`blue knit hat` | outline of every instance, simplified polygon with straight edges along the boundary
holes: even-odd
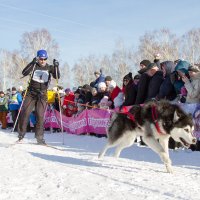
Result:
[[[37,53],[37,57],[42,58],[40,57],[44,58],[48,58],[47,51],[45,50],[38,50]]]

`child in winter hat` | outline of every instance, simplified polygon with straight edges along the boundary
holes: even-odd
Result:
[[[113,102],[109,101],[109,97],[108,96],[104,96],[101,100],[99,104],[99,107],[103,109],[107,109],[113,104],[111,103]]]

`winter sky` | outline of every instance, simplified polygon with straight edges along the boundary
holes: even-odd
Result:
[[[37,29],[45,28],[49,30],[55,40],[59,43],[62,60],[72,64],[81,57],[87,56],[91,54],[98,55],[110,54],[115,47],[116,41],[122,39],[128,47],[136,47],[140,37],[149,31],[158,30],[162,28],[169,28],[171,31],[179,36],[193,28],[199,28],[200,10],[200,0],[170,0],[166,1],[154,0],[70,0],[21,0],[0,0],[0,33],[1,43],[0,48],[6,49],[11,51],[20,48],[19,40],[21,39],[23,33],[33,31]]]

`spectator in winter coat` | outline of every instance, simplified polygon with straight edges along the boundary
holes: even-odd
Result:
[[[9,109],[11,112],[14,125],[15,123],[15,122],[17,118],[18,113],[22,102],[22,95],[18,92],[17,91],[15,87],[12,87],[12,94],[10,99],[9,100]],[[17,131],[17,126],[18,126],[16,123],[15,130],[13,131]]]
[[[107,90],[107,86],[106,86],[105,82],[102,82],[98,84],[98,92],[102,99],[104,96],[109,96],[109,94]]]
[[[181,89],[184,85],[184,82],[182,80],[182,75],[186,74],[187,76],[188,74],[188,69],[190,65],[187,61],[184,61],[180,60],[175,67],[175,69],[173,73],[172,73],[170,77],[173,85],[174,85],[177,95],[181,94]]]
[[[163,72],[163,76],[164,80],[161,85],[159,91],[158,95],[156,96],[156,100],[165,99],[169,100],[170,101],[174,100],[176,97],[176,92],[174,87],[172,83],[171,84],[170,76],[171,74],[174,70],[175,66],[174,62],[170,61],[165,61],[160,64],[161,68],[161,69]]]
[[[189,74],[190,78],[189,80],[188,77],[183,75],[182,78],[185,84],[184,84],[187,91],[187,95],[186,100],[187,103],[200,103],[200,69],[198,67],[190,66],[188,69]]]
[[[138,85],[137,95],[136,97],[135,104],[143,104],[145,102],[147,95],[148,86],[150,78],[148,74],[147,75],[146,70],[147,66],[151,63],[149,60],[144,60],[140,62],[140,71],[139,69],[138,73],[141,74],[140,79]]]
[[[91,90],[92,88],[90,85],[86,84],[82,86],[84,87],[81,88],[82,93],[85,97],[85,100],[83,102],[84,104],[88,104],[88,106],[91,100],[92,96]]]
[[[105,109],[109,109],[111,107],[112,103],[112,101],[110,101],[108,96],[104,96],[101,100],[98,105],[100,107],[98,108]]]
[[[163,72],[159,70],[158,66],[154,63],[152,63],[148,65],[146,69],[148,74],[151,78],[149,82],[147,93],[147,97],[146,101],[148,101],[152,99],[156,98],[157,94],[158,95],[160,87],[163,81]]]
[[[102,73],[102,70],[98,71],[95,71],[94,74],[96,78],[97,79],[93,82],[89,84],[91,85],[89,86],[94,87],[98,88],[98,84],[102,82],[105,82],[105,77]]]
[[[74,106],[75,108],[74,97],[75,99],[74,93],[69,89],[71,88],[67,88],[66,90],[65,88],[65,94],[64,101],[62,106],[64,110],[64,114],[68,117],[71,117],[74,113]]]
[[[124,90],[124,95],[125,99],[123,104],[121,105],[124,106],[130,106],[135,104],[136,97],[137,93],[137,87],[134,83],[133,81],[132,74],[130,71],[129,74],[128,73],[125,77],[124,75],[123,81],[124,87],[125,85]]]
[[[7,128],[7,120],[6,118],[8,110],[8,100],[3,91],[0,91],[0,121],[2,125],[3,126],[0,128],[5,129]]]
[[[109,95],[110,99],[113,103],[114,108],[120,107],[123,104],[124,100],[124,96],[122,90],[117,86],[116,82],[112,80],[108,86]]]
[[[91,106],[93,106],[97,107],[102,97],[101,96],[98,92],[96,88],[92,88],[91,90],[92,96],[90,103]]]

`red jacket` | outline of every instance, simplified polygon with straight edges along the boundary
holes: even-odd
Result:
[[[70,101],[74,102],[75,97],[73,92],[70,92],[69,95],[65,95],[63,103],[63,105],[67,105],[66,106],[69,104],[70,104],[72,103],[68,101]]]
[[[73,104],[75,97],[73,92],[70,92],[69,95],[66,95],[63,102],[63,106],[66,106],[66,108],[64,112],[67,117],[71,117],[76,111],[76,107],[74,103]]]
[[[120,88],[117,86],[113,89],[113,90],[111,94],[110,95],[111,100],[114,101],[114,100],[118,95],[121,91],[122,92]]]

